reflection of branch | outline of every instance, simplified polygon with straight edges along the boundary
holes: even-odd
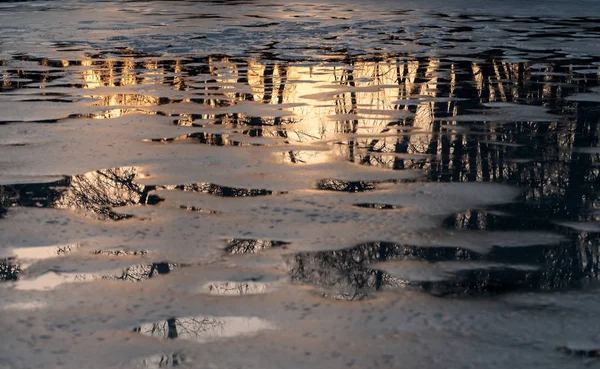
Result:
[[[109,208],[113,207],[131,205],[140,203],[144,196],[145,190],[145,186],[137,184],[133,181],[137,172],[136,168],[132,167],[108,169],[72,177],[70,185],[67,190],[57,202],[57,207],[62,208],[70,208],[78,210],[83,210],[90,214],[103,219],[109,218],[117,220],[125,218],[128,216],[115,213]]]
[[[375,189],[375,183],[368,181],[344,181],[331,179],[321,180],[322,181],[317,182],[316,187],[321,190],[326,190],[348,192],[361,192],[373,190]]]
[[[281,247],[290,244],[287,242],[271,240],[247,239],[231,239],[227,241],[228,245],[225,250],[227,252],[233,254],[237,254],[254,253],[260,250],[277,247]]]
[[[222,186],[210,183],[192,183],[179,186],[175,188],[187,191],[198,192],[210,194],[218,196],[227,197],[241,197],[262,196],[271,195],[277,193],[272,191],[263,189],[253,189],[237,188]]]
[[[202,333],[211,331],[217,334],[222,333],[224,329],[224,322],[216,318],[208,317],[194,317],[192,318],[171,318],[167,320],[147,325],[140,326],[135,328],[134,331],[154,337],[158,336],[164,339],[172,339],[184,337],[187,338],[197,338],[201,337]]]
[[[291,130],[287,130],[288,134],[293,133],[297,135],[296,141],[300,142],[304,142],[306,140],[302,137],[307,137],[308,141],[315,140],[320,140],[324,138],[325,136],[325,132],[321,132],[321,136],[312,135],[308,133],[301,131]]]
[[[267,287],[265,284],[261,283],[237,282],[221,282],[217,283],[213,283],[208,286],[208,289],[211,293],[219,295],[243,295],[257,293],[261,293],[265,291]]]
[[[127,268],[123,273],[123,275],[117,279],[127,280],[136,282],[146,280],[156,275],[168,274],[171,270],[177,267],[177,264],[163,262],[161,263],[155,263],[151,264],[139,265]]]
[[[15,263],[13,258],[6,259],[0,259],[0,281],[14,281],[18,279],[21,272],[21,268],[20,265]]]

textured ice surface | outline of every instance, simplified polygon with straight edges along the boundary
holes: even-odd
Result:
[[[274,3],[259,1],[63,1],[0,2],[0,369],[9,368],[571,368],[598,365],[600,300],[598,292],[599,238],[600,7],[593,1],[496,2],[478,1],[306,1]]]

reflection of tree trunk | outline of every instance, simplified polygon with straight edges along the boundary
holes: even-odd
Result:
[[[267,64],[263,76],[263,91],[264,91],[262,103],[266,104],[270,103],[273,95],[273,84],[274,64]],[[250,117],[248,124],[249,126],[254,127],[249,130],[242,133],[247,134],[251,137],[263,137],[263,131],[262,127],[265,123],[261,117]]]
[[[180,362],[179,361],[179,355],[178,353],[174,353],[173,355],[172,353],[172,366],[175,367],[179,366]]]
[[[247,62],[242,64],[236,64],[237,74],[238,78],[237,79],[237,84],[244,86],[249,86],[248,76],[248,72],[249,66]],[[253,101],[254,99],[252,93],[240,93],[236,93],[236,98],[242,101]]]
[[[597,198],[596,191],[593,186],[586,186],[586,179],[591,169],[592,165],[591,154],[573,152],[571,158],[570,169],[567,186],[564,197],[564,205],[565,217],[571,220],[578,221],[585,217],[588,210],[586,207],[593,202],[593,199]],[[573,147],[591,147],[595,146],[597,142],[598,116],[589,110],[580,103],[577,114],[577,120],[574,134],[574,138]],[[574,245],[579,247],[569,247],[567,251],[571,260],[571,271],[575,281],[579,281],[584,277],[583,272],[584,262],[581,255],[580,247],[587,247],[579,241],[579,235],[573,234],[571,238]]]
[[[578,220],[582,216],[587,209],[584,209],[585,205],[585,201],[584,197],[587,197],[589,190],[585,185],[587,176],[591,168],[592,162],[590,154],[573,152],[571,159],[570,170],[568,180],[568,185],[565,191],[565,214],[567,219]],[[575,137],[573,147],[590,147],[594,145],[597,126],[597,117],[588,116],[587,111],[580,106],[578,110],[577,120],[574,135]]]
[[[265,104],[270,104],[273,94],[273,88],[274,88],[273,84],[274,64],[267,64],[264,71],[263,78],[263,84],[264,88],[263,101],[261,101]]]
[[[403,154],[407,153],[408,149],[408,144],[410,139],[409,136],[403,136],[403,137],[396,140],[394,152],[397,154]],[[404,159],[397,156],[394,159],[393,168],[398,170],[405,169],[405,166]]]
[[[479,223],[478,219],[479,219],[477,211],[470,211],[469,221],[468,226],[469,229],[479,229]]]
[[[479,143],[481,159],[482,175],[482,179],[485,183],[490,181],[490,172],[489,155],[489,151],[488,144],[481,142]]]
[[[434,120],[432,126],[432,133],[431,140],[428,146],[426,153],[433,156],[430,176],[433,180],[437,180],[439,174],[439,167],[440,165],[436,158],[438,150],[439,141],[441,137],[441,121],[437,120]]]
[[[459,134],[456,137],[453,143],[453,149],[452,172],[452,181],[457,182],[461,180],[462,165],[463,143],[463,136]]]
[[[467,142],[466,140],[467,148],[468,159],[469,169],[467,179],[469,182],[473,182],[477,180],[477,162],[478,148],[478,144],[477,140],[474,135],[470,134],[471,135],[467,135]]]
[[[354,63],[350,62],[346,75],[348,85],[353,88],[356,87],[353,74],[353,64]],[[357,114],[357,98],[356,93],[353,89],[350,93],[351,110],[349,113],[353,114]],[[345,122],[351,126],[344,129],[344,133],[350,133],[355,134],[357,130],[358,120],[353,120]],[[354,163],[355,153],[355,146],[357,143],[353,140],[349,140],[348,144],[349,148],[349,160]]]
[[[498,180],[503,181],[504,177],[504,152],[505,148],[504,147],[500,147],[496,149],[498,153],[498,159],[497,163],[498,169]],[[496,139],[501,142],[502,135],[498,133]]]
[[[277,104],[282,104],[284,99],[284,93],[286,85],[287,79],[288,68],[285,64],[279,67],[280,83],[278,89]],[[277,128],[277,135],[283,138],[288,138],[287,131],[279,128]],[[274,126],[280,126],[282,122],[282,118],[277,116],[274,120]],[[296,162],[293,159],[292,162]],[[292,157],[292,154],[289,155]]]
[[[170,268],[169,264],[165,262],[160,262],[162,263],[153,263],[151,267],[151,269],[148,276],[150,278],[154,275],[154,271],[155,272],[162,275],[163,274],[167,274],[170,272]]]
[[[448,182],[450,179],[449,167],[450,159],[450,140],[448,134],[442,134],[441,137],[441,171],[440,180],[443,182]]]
[[[248,136],[253,137],[262,137],[263,135],[263,130],[262,128],[263,122],[262,118],[258,117],[251,117],[249,121],[248,125],[254,128],[241,132],[244,134],[248,134]]]
[[[177,327],[175,318],[171,318],[167,320],[168,331],[168,335],[167,338],[170,339],[174,339],[178,337]]]
[[[387,260],[388,252],[388,244],[385,242],[381,242],[379,245],[379,256],[378,258],[380,262],[383,261]],[[377,269],[376,274],[376,279],[375,286],[376,290],[380,290],[383,285],[383,272]]]

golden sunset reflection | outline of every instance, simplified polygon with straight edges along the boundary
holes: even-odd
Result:
[[[480,103],[502,102],[507,103],[535,97],[521,92],[518,86],[521,80],[531,78],[534,72],[545,73],[539,94],[547,99],[562,92],[552,82],[553,68],[533,69],[526,63],[511,63],[495,59],[487,63],[442,61],[438,58],[409,59],[391,58],[375,61],[358,59],[341,62],[326,62],[307,64],[279,61],[243,60],[220,56],[211,56],[202,61],[192,63],[179,59],[169,60],[123,56],[104,59],[86,57],[76,62],[64,60],[56,62],[66,70],[73,69],[78,71],[88,98],[95,100],[94,105],[103,109],[90,115],[96,119],[110,119],[133,113],[170,116],[175,125],[226,130],[211,137],[199,139],[200,144],[241,146],[241,141],[228,138],[228,132],[254,137],[275,138],[281,151],[274,154],[275,160],[295,164],[317,164],[341,159],[386,168],[395,168],[403,155],[431,155],[435,157],[451,155],[459,140],[466,145],[466,137],[461,132],[461,115],[467,114],[459,108],[462,98],[457,92],[464,83],[472,85]],[[481,122],[487,134],[494,135],[497,126],[489,122]],[[285,145],[309,145],[304,149],[286,150]],[[168,142],[196,141],[182,136]],[[449,152],[445,146],[452,142]],[[423,163],[425,169],[430,163]]]

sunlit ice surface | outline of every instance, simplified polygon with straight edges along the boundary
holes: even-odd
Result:
[[[600,160],[600,5],[593,1],[498,2],[468,1],[329,1],[272,2],[267,1],[130,1],[0,2],[0,368],[577,368],[599,366]]]

